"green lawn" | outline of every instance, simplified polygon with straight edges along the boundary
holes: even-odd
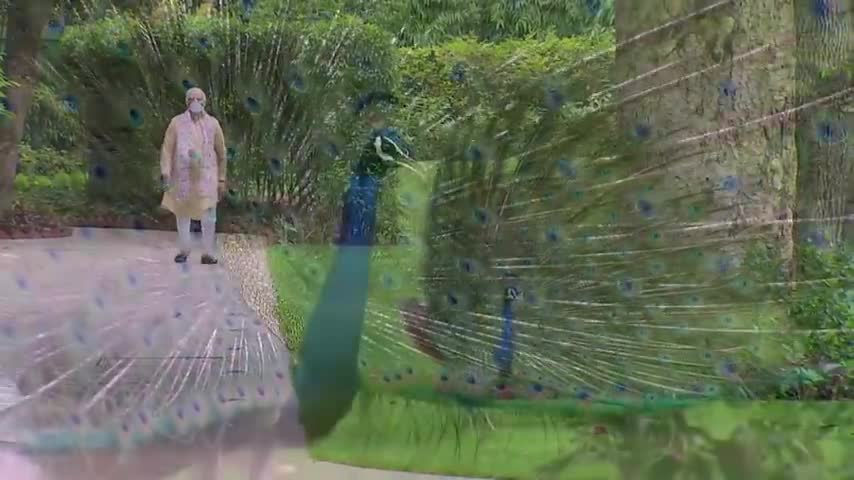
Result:
[[[389,396],[362,398],[332,436],[313,448],[312,455],[318,459],[361,466],[443,474],[493,478],[594,480],[625,479],[819,479],[851,479],[854,463],[846,452],[854,442],[854,407],[841,403],[770,403],[738,404],[710,403],[680,412],[641,417],[554,416],[531,412],[467,411],[458,407],[408,402]]]
[[[854,408],[842,403],[784,403],[728,405],[717,403],[693,407],[684,412],[667,412],[645,417],[605,416],[601,414],[544,409],[528,403],[516,409],[465,409],[457,405],[416,401],[387,392],[362,394],[351,414],[345,418],[332,436],[312,449],[312,455],[317,459],[360,466],[477,477],[530,479],[693,478],[703,479],[788,478],[843,479],[843,469],[854,468],[844,450],[854,445]],[[437,367],[408,349],[396,307],[403,301],[420,295],[416,280],[420,259],[419,247],[388,247],[375,251],[370,282],[369,311],[362,351],[363,370],[371,388],[382,385],[379,376],[396,372],[404,365],[420,373],[410,382],[429,386]],[[275,247],[269,254],[283,307],[297,318],[305,318],[314,304],[332,258],[333,248],[324,246]],[[646,430],[625,423],[651,422]],[[548,475],[537,470],[551,466],[556,472]],[[680,470],[684,476],[661,473]],[[625,472],[645,472],[631,477]]]
[[[844,451],[854,445],[854,408],[844,403],[705,403],[683,410],[644,415],[607,415],[602,411],[546,409],[527,401],[516,408],[486,409],[443,403],[437,396],[429,403],[394,394],[408,388],[432,389],[438,366],[412,350],[400,323],[399,305],[406,300],[422,297],[418,278],[423,259],[422,247],[415,245],[379,248],[374,251],[369,293],[369,310],[363,338],[361,365],[370,390],[361,394],[351,414],[342,421],[332,436],[312,448],[312,455],[318,459],[361,466],[440,474],[495,478],[596,480],[615,479],[817,479],[843,480],[854,465]],[[271,270],[276,280],[286,329],[299,324],[312,311],[335,249],[328,246],[278,246],[270,251]],[[413,210],[405,228],[417,237],[423,224],[429,175],[403,175],[401,188]],[[382,380],[405,370],[415,372],[394,388],[386,387]]]

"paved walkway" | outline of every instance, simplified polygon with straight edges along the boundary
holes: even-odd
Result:
[[[120,230],[76,229],[72,237],[63,239],[1,240],[0,246],[0,314],[21,317],[32,311],[34,302],[50,302],[51,308],[65,302],[79,301],[81,294],[107,275],[134,262],[153,262],[163,269],[164,277],[177,266],[171,261],[175,253],[174,233]],[[96,466],[101,462],[115,463],[114,457],[107,460],[75,454],[72,458],[53,458],[48,461],[54,467],[43,469],[44,460],[37,462],[0,449],[0,479],[33,480],[108,479],[129,480],[161,478],[171,480],[196,480],[209,479],[198,466],[210,458],[198,447],[188,445],[177,450],[173,448],[134,453],[134,474],[129,474],[127,469],[119,476],[101,472],[106,470]],[[275,454],[271,474],[264,480],[350,479],[357,480],[410,480],[445,478],[433,476],[363,469],[312,461],[304,448],[279,449]],[[223,456],[220,480],[247,479],[250,452],[238,450]],[[11,403],[17,394],[15,386],[7,379],[0,379],[0,408]],[[16,296],[15,292],[21,292],[21,281],[38,285],[38,297],[31,293]],[[148,472],[158,466],[169,473],[159,476]],[[199,259],[196,253],[191,259],[191,268],[198,264]]]

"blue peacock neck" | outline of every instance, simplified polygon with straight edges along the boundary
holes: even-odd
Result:
[[[294,378],[301,422],[309,441],[321,438],[328,434],[349,411],[359,389],[358,356],[367,303],[371,253],[376,233],[377,203],[382,180],[394,165],[388,158],[393,146],[386,146],[382,136],[374,134],[354,168],[344,198],[341,227],[334,259],[314,309],[307,324],[300,361]]]
[[[495,348],[494,357],[497,369],[501,378],[508,378],[512,373],[512,366],[515,353],[514,330],[514,322],[513,303],[515,302],[517,293],[515,289],[509,288],[505,293],[501,311],[502,325],[501,334],[498,342]]]
[[[351,176],[349,188],[346,193],[343,208],[341,230],[338,243],[341,246],[368,246],[373,243],[375,236],[377,198],[380,186],[380,182],[376,175],[356,172]]]

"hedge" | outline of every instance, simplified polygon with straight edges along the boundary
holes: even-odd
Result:
[[[369,131],[364,119],[354,110],[360,98],[374,90],[391,90],[394,85],[394,51],[385,33],[352,17],[339,16],[324,20],[283,22],[258,17],[242,23],[215,17],[187,16],[151,22],[128,16],[116,16],[68,28],[60,40],[47,79],[66,109],[78,115],[89,150],[90,198],[124,204],[155,206],[159,202],[158,161],[162,136],[170,118],[183,110],[185,90],[197,85],[209,93],[208,109],[222,122],[229,146],[231,202],[282,201],[294,208],[335,210],[345,187],[346,159],[354,157]]]

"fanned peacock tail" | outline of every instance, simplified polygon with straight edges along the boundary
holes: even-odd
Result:
[[[53,244],[15,247],[17,260],[6,261],[10,276],[3,284],[2,341],[0,349],[4,382],[15,384],[15,392],[0,412],[0,430],[4,444],[42,464],[53,465],[69,479],[77,475],[119,475],[131,478],[145,471],[148,478],[156,478],[192,465],[203,465],[208,478],[214,474],[216,451],[275,442],[274,425],[293,402],[289,354],[275,324],[266,323],[248,304],[233,277],[252,273],[252,251],[240,250],[229,252],[245,263],[231,264],[228,258],[226,270],[179,267],[162,260],[163,244],[147,244],[131,235],[121,241],[142,244],[136,250],[141,256],[100,262],[96,259],[122,252],[88,232],[79,240]],[[287,441],[299,446],[305,444],[299,429]],[[240,237],[227,240],[228,245],[250,243]],[[88,456],[102,457],[101,463],[87,463]],[[89,264],[89,273],[80,278],[81,266]]]
[[[782,371],[788,367],[785,345],[812,333],[786,323],[783,301],[791,292],[790,264],[769,270],[761,265],[768,253],[792,260],[791,184],[772,173],[791,167],[791,119],[802,107],[760,96],[762,75],[773,67],[792,74],[781,57],[758,57],[760,51],[791,48],[789,32],[768,40],[742,30],[744,54],[730,52],[729,72],[719,71],[706,50],[686,48],[678,62],[641,68],[615,82],[601,66],[610,51],[592,52],[573,65],[557,65],[541,75],[518,74],[518,88],[502,95],[501,77],[468,83],[467,65],[450,60],[445,70],[460,97],[476,97],[471,109],[420,119],[424,130],[408,133],[443,141],[427,142],[413,170],[401,169],[410,181],[398,194],[406,216],[427,218],[427,226],[406,244],[374,254],[360,362],[365,387],[421,399],[456,399],[470,405],[521,407],[532,401],[568,406],[601,405],[623,409],[676,407],[710,399],[750,399],[774,397]],[[737,15],[751,6],[737,2],[721,2],[677,18],[668,28],[703,15]],[[617,47],[617,55],[655,55],[641,47],[656,30],[640,30]],[[392,117],[410,118],[432,99],[419,97],[417,85]],[[501,67],[511,69],[527,53],[520,49]],[[797,227],[810,232],[816,218],[800,218]],[[321,258],[303,270],[325,271]],[[720,78],[720,88],[708,88],[708,78]],[[695,96],[683,94],[682,87],[700,92]],[[746,78],[744,72],[757,72],[757,79]],[[314,285],[325,275],[315,273]]]

